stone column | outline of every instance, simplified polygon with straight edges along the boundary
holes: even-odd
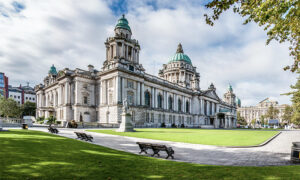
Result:
[[[154,107],[157,108],[158,108],[157,97],[157,90],[158,89],[154,88]]]
[[[121,91],[120,86],[120,78],[121,77],[117,76],[115,78],[115,93],[116,99],[115,97],[115,102],[117,105],[120,101],[121,102],[120,96],[121,94],[120,89]]]
[[[140,83],[138,82],[136,82],[137,90],[136,101],[136,105],[140,105],[141,104],[140,101],[141,92],[140,89]]]
[[[144,83],[141,83],[141,92],[142,90],[141,95],[142,104],[140,105],[145,105],[144,92]]]
[[[116,47],[116,55],[118,58],[119,54],[119,47],[117,41],[115,45]]]
[[[66,105],[70,104],[69,99],[70,101],[70,92],[69,94],[70,89],[70,85],[68,81],[65,83],[65,93],[64,91],[65,95],[65,103]]]
[[[123,81],[122,86],[122,95],[123,99],[121,99],[121,101],[122,103],[124,99],[127,98],[127,94],[125,90],[125,81],[126,83],[125,78],[121,78],[123,79],[122,83]]]

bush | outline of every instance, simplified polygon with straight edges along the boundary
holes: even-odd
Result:
[[[164,122],[162,123],[161,124],[161,128],[165,128],[166,126]]]
[[[180,127],[182,128],[185,128],[185,125],[183,124],[182,123]]]
[[[171,126],[173,128],[177,128],[177,127],[174,122]]]
[[[78,126],[77,122],[74,120],[72,120],[72,121],[68,123],[68,128],[77,128]]]
[[[57,119],[53,116],[51,116],[46,119],[48,120],[47,124],[54,124],[56,120]]]

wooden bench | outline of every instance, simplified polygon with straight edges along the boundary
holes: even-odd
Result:
[[[58,134],[59,131],[57,129],[50,126],[49,129],[48,127],[49,132],[53,133]]]
[[[173,149],[170,147],[164,146],[166,145],[153,144],[149,143],[137,142],[137,143],[139,146],[141,150],[142,151],[138,154],[141,154],[142,152],[146,152],[144,153],[147,154],[147,150],[150,149],[154,150],[153,151],[153,154],[151,155],[152,157],[156,155],[159,156],[160,156],[159,152],[161,151],[165,151],[166,152],[168,156],[165,158],[168,159],[170,157],[172,157],[173,160],[174,158],[173,154],[175,153]]]
[[[146,155],[147,154],[147,150],[152,148],[151,143],[148,143],[139,142],[135,143],[138,144],[140,148],[141,152],[139,152],[140,155],[143,151]]]
[[[87,135],[86,133],[78,132],[73,132],[77,135],[77,139],[79,139],[92,142],[93,138],[91,135]]]

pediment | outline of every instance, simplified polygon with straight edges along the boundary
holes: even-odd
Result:
[[[203,94],[206,95],[208,97],[212,98],[213,99],[220,100],[220,99],[214,90],[209,90],[211,91],[207,91]]]

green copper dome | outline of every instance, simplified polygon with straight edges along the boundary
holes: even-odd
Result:
[[[179,43],[177,50],[175,55],[174,55],[170,58],[168,63],[170,63],[178,61],[184,61],[189,64],[193,64],[192,63],[189,57],[185,54],[184,53],[182,47],[183,46]]]
[[[230,83],[228,89],[231,93],[233,90],[233,89]]]
[[[115,30],[117,28],[121,28],[129,30],[131,33],[131,29],[129,25],[127,24],[129,24],[127,18],[126,20],[124,13],[122,16],[118,21],[117,25],[115,26]]]
[[[236,103],[236,104],[240,106],[241,105],[241,101],[237,96]]]
[[[57,73],[56,69],[54,65],[52,65],[49,71],[49,74],[56,75],[57,75]]]

